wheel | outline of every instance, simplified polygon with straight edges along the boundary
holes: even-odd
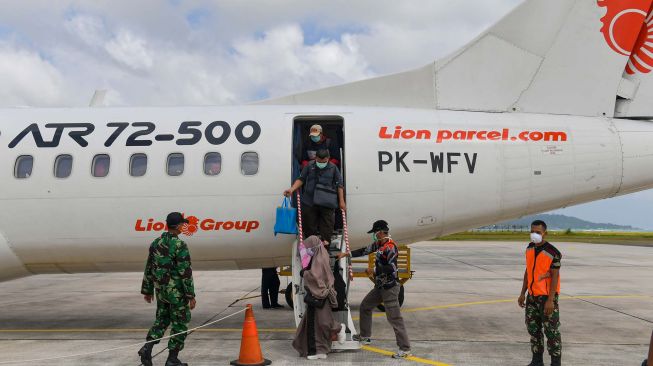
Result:
[[[403,305],[405,296],[404,291],[404,286],[402,285],[400,285],[400,291],[399,289],[398,299],[400,307],[404,306]],[[383,304],[383,302],[376,307],[382,312],[385,312],[385,308]]]
[[[295,308],[294,307],[293,296],[293,286],[292,282],[290,282],[287,287],[285,291],[285,298],[286,302],[291,309]]]

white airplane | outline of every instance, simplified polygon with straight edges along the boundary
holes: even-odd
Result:
[[[242,106],[163,108],[20,108],[0,110],[0,281],[34,274],[133,271],[142,271],[149,243],[162,232],[166,213],[179,210],[192,218],[185,228],[195,270],[226,270],[289,265],[294,236],[273,234],[275,210],[297,173],[295,151],[299,151],[311,125],[318,122],[341,147],[352,249],[368,244],[367,231],[374,220],[382,218],[390,223],[394,239],[405,244],[525,215],[653,188],[653,103],[653,78],[648,76],[653,67],[652,0],[527,0],[479,37],[446,58],[411,71]]]

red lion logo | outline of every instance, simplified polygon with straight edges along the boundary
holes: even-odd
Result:
[[[626,70],[627,74],[634,74],[636,70],[643,73],[647,73],[653,70],[653,19],[651,13],[651,7],[653,0],[597,0],[598,6],[607,8],[607,12],[601,20],[603,24],[601,30],[608,45],[616,52],[622,55],[630,57]]]
[[[189,216],[185,218],[189,221],[188,223],[184,223],[181,227],[181,231],[184,235],[191,236],[198,231],[198,228],[199,220],[197,217],[193,216]]]

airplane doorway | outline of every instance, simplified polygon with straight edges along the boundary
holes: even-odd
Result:
[[[318,125],[322,127],[323,140],[319,144],[328,148],[331,158],[331,162],[335,164],[341,171],[345,185],[345,193],[346,191],[345,150],[344,139],[344,119],[340,116],[299,116],[294,118],[293,123],[292,173],[291,182],[293,182],[300,174],[304,166],[315,159],[315,144],[310,139],[311,126]],[[336,210],[334,230],[334,237],[342,232],[343,224],[341,210]]]

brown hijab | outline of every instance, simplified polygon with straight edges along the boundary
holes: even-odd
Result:
[[[304,287],[315,297],[319,299],[328,299],[331,307],[337,307],[337,294],[334,288],[334,277],[331,266],[328,253],[318,236],[312,236],[303,241],[308,253],[312,256],[310,268],[304,271]]]

